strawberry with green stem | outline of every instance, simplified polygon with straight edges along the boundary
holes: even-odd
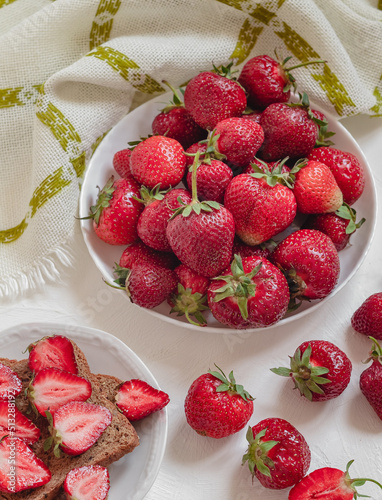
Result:
[[[372,361],[372,364],[361,373],[359,384],[361,391],[379,418],[382,420],[382,349],[377,340],[373,337],[369,335],[369,339],[373,342],[369,356],[364,362],[366,364]]]

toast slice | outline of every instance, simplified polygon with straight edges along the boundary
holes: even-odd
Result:
[[[67,473],[73,468],[88,465],[101,465],[106,467],[132,451],[139,443],[139,438],[134,428],[127,418],[120,412],[112,401],[111,390],[122,382],[115,377],[109,376],[101,376],[92,374],[84,354],[75,343],[73,343],[78,369],[78,374],[88,379],[92,386],[92,394],[88,401],[108,408],[112,415],[112,422],[93,446],[84,453],[78,456],[69,456],[62,453],[60,458],[55,457],[51,450],[45,452],[43,448],[45,439],[49,437],[48,425],[45,418],[30,411],[28,402],[23,391],[16,399],[16,405],[24,413],[41,429],[40,439],[31,447],[36,454],[48,467],[52,474],[52,478],[47,485],[17,493],[10,493],[0,492],[0,500],[17,500],[21,499],[36,500],[51,500],[60,498],[61,488]],[[19,361],[3,359],[0,358],[0,362],[12,368],[18,375],[23,383],[23,388],[27,387],[32,377],[32,373],[29,369],[27,359]]]

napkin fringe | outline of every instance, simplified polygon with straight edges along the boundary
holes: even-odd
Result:
[[[23,293],[29,290],[34,290],[50,281],[61,282],[61,267],[71,267],[74,259],[68,245],[61,245],[48,255],[37,260],[32,268],[25,272],[21,272],[0,280],[0,298],[10,298]]]

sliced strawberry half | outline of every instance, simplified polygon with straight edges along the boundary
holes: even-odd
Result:
[[[0,436],[2,436],[10,434],[21,439],[28,444],[32,444],[36,442],[40,435],[40,429],[29,419],[22,413],[18,409],[15,405],[16,404],[5,401],[0,401]]]
[[[60,449],[69,455],[80,455],[89,449],[99,438],[112,421],[112,416],[110,411],[105,407],[91,403],[77,401],[73,401],[60,407],[53,416],[49,413],[47,414],[50,426],[51,437],[46,440],[44,448],[48,450],[54,442],[54,455],[60,456]]]
[[[22,388],[22,383],[20,379],[17,375],[12,369],[5,365],[0,362],[0,400],[6,400],[13,399],[21,392]]]
[[[32,488],[36,488],[49,482],[51,478],[51,473],[45,464],[33,452],[26,443],[16,437],[6,436],[0,442],[0,491],[11,493],[15,493]]]
[[[110,480],[107,468],[97,465],[93,466],[85,466],[73,469],[68,473],[65,479],[64,487],[68,500],[106,500],[110,487]]]
[[[118,407],[127,418],[131,421],[139,420],[165,407],[170,401],[168,394],[158,389],[154,388],[144,381],[137,379],[132,379],[121,384],[116,395],[115,400]]]
[[[54,335],[53,336],[45,337],[38,341],[32,344],[28,347],[29,353],[29,367],[32,372],[37,372],[45,368],[57,368],[74,374],[78,374],[78,370],[72,343],[66,336]]]
[[[56,368],[45,368],[37,373],[31,382],[28,388],[27,394],[30,401],[41,415],[46,416],[46,410],[52,414],[61,406],[71,401],[85,401],[91,396],[92,390],[90,382],[84,378]]]

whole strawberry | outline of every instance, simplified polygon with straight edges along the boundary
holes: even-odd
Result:
[[[232,117],[218,122],[215,128],[216,142],[216,146],[220,154],[224,155],[228,161],[239,167],[244,167],[253,159],[263,142],[264,138],[264,133],[262,127],[256,122],[240,117]]]
[[[184,204],[191,202],[191,195],[187,190],[180,188],[172,189],[164,193],[157,190],[150,192],[145,188],[141,188],[141,194],[145,207],[139,217],[137,227],[138,236],[145,244],[154,249],[160,251],[171,252],[171,247],[167,239],[166,234],[167,224],[174,211]]]
[[[235,221],[237,237],[249,245],[259,245],[285,230],[292,223],[297,211],[296,200],[292,190],[285,182],[292,186],[282,172],[281,165],[279,169],[263,171],[259,168],[251,174],[241,174],[233,178],[226,190],[224,200],[224,205],[233,215]]]
[[[135,179],[140,183],[151,189],[159,185],[162,190],[174,187],[181,181],[185,171],[185,158],[184,151],[179,142],[174,139],[163,136],[151,136],[139,143],[133,150],[130,160],[130,166],[131,172]]]
[[[190,114],[185,108],[176,90],[171,85],[164,81],[170,87],[173,92],[173,98],[171,102],[156,115],[152,123],[152,130],[154,135],[160,135],[172,138],[178,141],[184,149],[186,149],[193,144],[205,138],[206,133],[193,119]]]
[[[332,399],[339,396],[346,388],[350,381],[352,366],[351,362],[345,353],[335,345],[330,342],[322,340],[313,340],[302,343],[296,350],[292,358],[290,356],[290,368],[283,368],[283,367],[271,369],[272,372],[282,376],[291,377],[294,383],[294,387],[298,389],[302,395],[306,397],[309,401],[324,401]]]
[[[214,70],[217,72],[207,71],[200,73],[190,80],[186,87],[184,95],[184,100],[185,108],[189,111],[195,122],[199,124],[203,129],[213,130],[219,121],[232,117],[239,116],[245,111],[247,104],[246,94],[240,84],[230,78],[230,70],[231,64],[226,67],[222,67],[222,71]]]
[[[112,245],[126,245],[131,243],[138,239],[137,228],[138,219],[143,207],[134,197],[139,197],[139,186],[136,181],[132,178],[114,180],[112,175],[107,183],[99,193],[96,204],[90,207],[90,214],[87,218],[93,219],[93,224],[96,235],[105,242]]]
[[[287,156],[291,158],[297,158],[306,157],[311,152],[315,145],[318,135],[318,128],[317,119],[311,112],[306,94],[304,94],[300,104],[284,103],[275,103],[268,106],[263,112],[261,116],[260,123],[264,131],[264,141],[261,149],[259,153],[262,159],[269,161],[281,159]]]
[[[350,153],[331,147],[317,147],[309,154],[308,159],[318,161],[327,165],[331,170],[343,194],[344,201],[349,205],[353,205],[363,193],[365,185],[365,177],[363,168],[356,156]]]
[[[352,479],[349,474],[349,468],[355,460],[351,460],[347,465],[345,471],[330,467],[326,467],[315,470],[306,476],[289,491],[288,500],[313,500],[317,499],[324,500],[350,500],[365,496],[357,493],[356,486],[362,486],[366,481],[370,481],[382,489],[382,485],[373,479],[365,478],[356,478]]]
[[[370,336],[370,340],[373,342],[369,356],[364,363],[372,362],[372,364],[361,373],[360,380],[359,382],[361,391],[379,418],[382,420],[382,348],[376,339]]]
[[[283,489],[292,486],[300,481],[306,474],[310,466],[311,454],[309,447],[305,439],[299,431],[291,424],[287,421],[281,418],[268,418],[261,421],[253,427],[248,427],[247,438],[249,444],[247,452],[243,457],[243,463],[248,462],[249,469],[253,476],[257,478],[264,487],[274,489]]]
[[[334,213],[318,214],[312,214],[306,219],[302,227],[305,229],[315,229],[324,233],[330,237],[338,251],[343,250],[349,243],[349,241],[351,236],[365,221],[364,217],[356,223],[356,210],[345,203]]]
[[[196,379],[191,385],[186,396],[184,406],[187,423],[200,435],[218,439],[226,437],[240,431],[248,422],[253,413],[253,398],[242,386],[237,384],[232,371],[227,378],[223,371],[215,365],[219,371],[209,371]]]
[[[177,289],[167,300],[171,307],[170,313],[177,313],[178,316],[185,315],[189,322],[198,326],[205,326],[207,322],[201,312],[209,309],[206,304],[207,300],[207,292],[210,281],[208,278],[200,275],[184,264],[180,264],[174,270],[178,277],[178,281]],[[191,317],[192,315],[195,319],[195,322]]]
[[[285,103],[289,101],[290,97],[290,88],[295,85],[295,79],[290,72],[294,69],[310,64],[315,64],[325,62],[320,60],[299,64],[289,67],[285,67],[287,62],[291,59],[291,56],[286,58],[280,63],[274,59],[267,55],[259,55],[248,60],[244,65],[241,71],[238,81],[248,93],[248,103],[253,107],[259,109],[264,109],[272,103]]]
[[[208,290],[208,303],[214,317],[221,323],[233,328],[242,329],[266,327],[277,323],[287,312],[289,300],[289,293],[288,284],[284,276],[271,262],[261,257],[254,256],[241,259],[240,255],[236,255],[230,267],[220,276],[213,279]]]
[[[181,262],[205,277],[213,277],[227,267],[230,261],[235,231],[235,224],[232,214],[223,206],[214,201],[207,201],[199,202],[197,196],[196,175],[199,164],[199,153],[196,154],[193,168],[192,189],[192,199],[191,203],[178,210],[170,220],[167,225],[166,235],[172,249]]]
[[[116,172],[120,177],[124,178],[128,178],[131,174],[130,163],[130,159],[132,150],[128,148],[117,151],[113,157],[113,167]]]
[[[173,253],[157,251],[146,245],[142,241],[138,240],[137,241],[128,246],[123,252],[119,261],[119,266],[123,268],[130,268],[134,262],[139,260],[150,261],[163,267],[167,267],[173,269],[180,263]]]
[[[301,213],[312,214],[317,214],[334,212],[340,208],[343,203],[343,198],[342,193],[330,169],[324,164],[310,159],[302,169],[297,172],[294,185],[293,192],[295,196],[297,204],[297,210]]]
[[[340,270],[340,263],[337,251],[331,239],[321,231],[306,229],[301,229],[289,235],[278,244],[272,254],[272,262],[281,269],[286,276],[288,281],[292,300],[315,299],[322,299],[331,293],[338,282]]]
[[[202,201],[215,201],[219,203],[222,203],[224,199],[224,194],[226,189],[233,177],[233,173],[230,167],[220,160],[214,159],[204,159],[204,156],[203,159],[197,170],[197,197]],[[192,169],[187,174],[187,185],[192,186]]]
[[[382,292],[371,294],[354,313],[351,319],[351,324],[354,330],[366,336],[372,336],[378,340],[382,340]]]

